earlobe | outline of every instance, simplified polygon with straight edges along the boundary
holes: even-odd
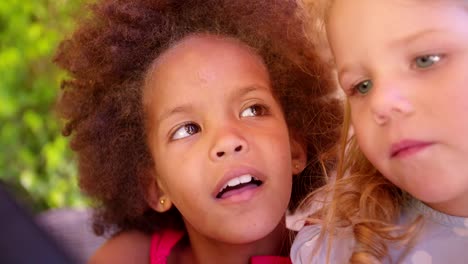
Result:
[[[302,161],[294,161],[293,159],[292,166],[292,173],[293,175],[297,175],[301,173],[305,169],[306,165],[306,163]]]
[[[158,212],[162,213],[167,211],[172,207],[172,203],[169,197],[165,194],[163,189],[159,187],[159,185],[156,179],[156,177],[152,177],[151,183],[149,185],[147,192],[147,201],[151,208]]]
[[[303,171],[304,167],[305,166],[300,166],[302,165],[297,162],[293,161],[292,164],[292,174],[295,175],[299,174]]]
[[[172,206],[172,204],[171,200],[167,197],[163,195],[163,196],[160,197],[156,206],[155,206],[152,208],[158,212],[162,213],[168,211]]]
[[[307,161],[307,157],[306,150],[304,144],[300,144],[298,140],[295,139],[291,139],[290,142],[291,149],[292,169],[292,174],[295,175],[299,174],[305,169]]]

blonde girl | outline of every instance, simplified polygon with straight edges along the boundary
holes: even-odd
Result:
[[[468,121],[464,115],[468,112],[468,1],[450,0],[423,1],[419,0],[334,0],[326,3],[325,22],[327,35],[336,66],[340,85],[347,96],[347,127],[353,126],[353,134],[349,140],[347,130],[343,132],[344,143],[341,163],[336,180],[332,180],[312,198],[325,200],[323,209],[310,218],[310,224],[301,231],[292,248],[292,259],[296,263],[467,263],[468,254]]]

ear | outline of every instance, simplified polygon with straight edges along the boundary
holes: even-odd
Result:
[[[168,211],[172,206],[172,202],[168,195],[167,196],[165,192],[163,187],[162,189],[160,182],[157,179],[156,175],[153,172],[152,175],[150,183],[147,190],[147,201],[151,208],[158,212],[162,213]]]
[[[290,142],[291,152],[292,170],[292,174],[295,175],[299,174],[305,169],[307,162],[307,157],[305,144],[301,144],[301,141],[300,141],[293,137],[291,137]]]

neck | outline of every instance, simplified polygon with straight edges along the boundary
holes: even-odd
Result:
[[[183,250],[184,252],[180,255],[183,255],[181,263],[205,263],[209,264],[214,263],[241,264],[250,263],[250,259],[254,256],[270,255],[283,256],[288,256],[290,245],[288,233],[290,232],[286,229],[284,221],[283,221],[269,234],[265,237],[253,242],[241,244],[236,244],[228,243],[212,239],[202,235],[189,227],[187,229],[190,241],[190,245]]]
[[[449,215],[460,217],[468,218],[468,194],[465,194],[465,195],[456,199],[449,200],[444,202],[436,203],[426,203],[428,206],[436,210]]]

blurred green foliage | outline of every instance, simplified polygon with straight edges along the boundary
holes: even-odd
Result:
[[[68,145],[68,140],[60,134],[61,125],[54,111],[54,104],[60,88],[60,82],[65,76],[52,62],[52,58],[59,41],[71,32],[77,11],[83,0],[0,0],[0,179],[10,185],[21,198],[32,204],[33,210],[38,211],[50,208],[70,206],[79,207],[86,204],[78,189],[76,178],[77,172],[73,157]]]

